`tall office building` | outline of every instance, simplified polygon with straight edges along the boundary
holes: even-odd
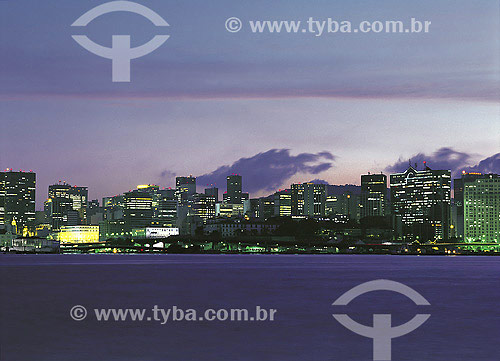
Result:
[[[339,215],[344,216],[348,219],[359,221],[361,217],[360,212],[361,208],[360,199],[360,195],[350,191],[346,191],[341,194],[337,195],[329,195],[326,199],[326,215]]]
[[[239,204],[243,203],[242,194],[242,176],[240,175],[233,174],[226,177],[227,183],[227,191],[224,195],[224,203],[231,204]]]
[[[269,218],[274,216],[274,195],[269,195],[271,196],[259,198],[258,201],[258,216],[261,220],[265,220]]]
[[[61,226],[65,225],[68,226],[83,225],[87,224],[87,214],[88,192],[87,187],[76,187],[64,182],[58,184],[50,185],[48,191],[48,198],[44,206],[47,219],[51,225],[53,231],[59,230]]]
[[[410,166],[405,172],[390,175],[391,203],[395,235],[399,238],[410,240],[428,241],[433,240],[448,240],[450,228],[451,194],[451,172],[447,170],[433,170],[426,166],[424,170],[418,170]]]
[[[218,196],[219,189],[216,187],[211,187],[209,188],[205,188],[204,193],[209,196],[211,196],[215,198],[215,202],[218,203],[219,201],[219,194]]]
[[[177,220],[177,200],[174,189],[162,189],[164,190],[159,190],[154,194],[155,200],[153,208],[153,225],[159,227],[175,227]]]
[[[286,217],[292,215],[292,209],[291,190],[287,189],[285,190],[281,190],[275,193],[274,194],[274,216]]]
[[[196,193],[196,177],[190,176],[187,177],[183,176],[181,177],[176,177],[176,192],[179,204],[182,204],[186,202],[188,198]]]
[[[464,240],[464,196],[465,184],[468,182],[473,182],[477,179],[484,178],[488,176],[478,172],[468,173],[464,171],[462,174],[461,178],[454,179],[453,184],[454,189],[454,193],[453,216],[453,222],[455,229],[455,233],[456,237],[460,240]]]
[[[463,200],[464,202],[464,238],[466,242],[500,242],[500,176],[495,174],[487,174],[464,182]]]
[[[103,197],[102,201],[103,215],[104,220],[114,220],[123,218],[124,195],[117,195],[110,197]]]
[[[131,231],[135,228],[144,228],[152,225],[153,215],[152,197],[148,192],[135,191],[124,193],[123,204],[123,220],[125,223],[125,227],[127,231]]]
[[[215,218],[216,212],[216,200],[214,196],[205,194],[196,194],[192,196],[190,203],[189,215],[196,216],[200,217],[205,223],[207,219]]]
[[[366,175],[361,175],[361,204],[360,214],[361,218],[372,216],[386,216],[387,196],[388,191],[387,184],[387,176],[384,174],[368,174]]]
[[[35,199],[36,175],[33,171],[27,172],[16,172],[9,169],[0,173],[0,230],[4,230],[13,234],[26,235],[34,232],[35,226]]]
[[[134,230],[140,229],[144,229],[153,225],[154,214],[153,203],[153,196],[144,188],[139,189],[127,192],[122,195],[103,198],[104,217],[104,221],[100,222],[100,239],[123,238],[129,238],[133,237]],[[149,190],[156,189],[156,186]]]
[[[302,183],[300,184],[291,184],[291,212],[292,216],[325,216],[326,212],[326,184]]]

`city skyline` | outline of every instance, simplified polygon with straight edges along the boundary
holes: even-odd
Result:
[[[392,173],[388,177],[383,173],[360,174],[361,186],[347,185],[332,185],[320,180],[290,184],[290,188],[280,189],[263,197],[252,197],[246,192],[242,176],[234,173],[226,176],[226,191],[210,185],[205,186],[203,192],[198,192],[196,176],[177,176],[174,189],[151,184],[138,185],[133,189],[97,200],[89,200],[88,188],[74,185],[61,181],[48,187],[48,197],[44,204],[44,212],[35,212],[36,173],[8,170],[0,173],[0,230],[31,235],[63,235],[67,238],[73,235],[90,240],[87,229],[100,239],[146,232],[171,232],[174,228],[183,235],[196,233],[196,227],[209,227],[211,220],[228,218],[267,221],[274,218],[291,217],[328,220],[347,224],[351,221],[362,223],[373,222],[384,229],[390,223],[395,239],[447,240],[452,238],[462,240],[476,238],[498,241],[499,232],[498,219],[499,174],[462,171],[458,179],[450,170],[432,169],[423,161],[423,167],[409,163],[405,171]],[[217,201],[222,191],[222,201]]]
[[[326,154],[326,162],[320,162],[324,154],[302,154],[295,157],[289,155],[289,150],[272,150],[265,153],[258,154],[253,158],[269,158],[268,162],[263,162],[253,170],[254,159],[250,158],[241,159],[230,165],[219,167],[210,173],[199,175],[187,174],[198,179],[196,190],[201,192],[206,188],[219,187],[219,196],[223,195],[227,175],[238,174],[246,178],[248,192],[258,197],[263,197],[275,192],[287,188],[291,183],[321,182],[336,185],[352,185],[361,186],[361,180],[358,175],[357,179],[349,183],[331,183],[326,180],[315,176],[324,172],[324,168],[331,169],[334,165],[328,161],[335,158]],[[365,172],[374,174],[381,173],[387,174],[405,171],[409,165],[418,168],[427,165],[434,169],[446,169],[451,171],[452,179],[458,178],[462,172],[474,172],[486,174],[493,173],[500,174],[500,153],[483,159],[476,163],[470,163],[472,157],[464,153],[457,152],[449,148],[442,148],[430,156],[420,153],[407,160],[399,159],[394,163],[379,170]],[[168,172],[169,181],[164,181],[165,177],[160,177],[159,181],[152,181],[139,177],[139,181],[121,189],[114,187],[112,191],[107,193],[93,189],[92,185],[85,185],[89,190],[89,199],[101,199],[112,195],[123,193],[139,184],[153,184],[158,185],[165,189],[175,189],[177,173]],[[24,170],[11,167],[0,170],[5,171],[14,171],[35,172],[37,176],[37,187],[48,189],[50,185],[65,183],[80,187],[82,183],[63,177],[56,180],[47,180],[47,176],[42,178],[44,182],[40,182],[40,173],[36,169]],[[47,197],[46,193],[36,192],[36,210],[42,210]],[[288,160],[289,169],[273,169],[278,161],[272,157]],[[302,172],[296,170],[297,166],[302,166],[304,170],[310,170]],[[306,162],[316,162],[317,164],[311,166]],[[270,172],[273,177],[269,177],[265,172]],[[264,181],[269,179],[271,186]],[[246,169],[250,173],[245,177]],[[253,180],[258,184],[256,189]],[[299,160],[301,157],[306,159]]]

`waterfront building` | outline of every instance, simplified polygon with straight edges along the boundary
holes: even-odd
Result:
[[[13,234],[24,235],[32,235],[35,230],[35,202],[36,180],[36,173],[31,171],[27,172],[20,171],[16,172],[10,169],[0,172],[0,229]]]
[[[187,201],[189,197],[196,193],[196,177],[190,176],[183,176],[181,177],[176,177],[176,193],[177,199],[179,204],[183,204]]]
[[[233,174],[226,177],[227,185],[227,190],[223,196],[223,202],[227,204],[239,204],[243,203],[242,194],[242,175]]]
[[[219,189],[216,187],[211,187],[209,188],[205,188],[204,193],[209,196],[211,196],[215,198],[215,203],[218,203],[219,201]]]
[[[451,172],[447,170],[433,170],[426,166],[422,171],[410,166],[405,172],[390,174],[391,204],[395,235],[398,239],[423,241],[448,240],[451,222]]]
[[[201,218],[204,222],[208,219],[216,217],[216,201],[214,196],[205,194],[199,194],[197,193],[191,197],[190,208],[189,215],[197,216]]]
[[[288,189],[284,190],[281,190],[275,193],[274,194],[274,216],[284,217],[288,217],[292,215],[292,209],[291,211],[292,206],[291,191]]]
[[[325,216],[326,198],[326,184],[303,183],[291,185],[291,212],[292,216],[306,216],[310,217],[317,216]]]
[[[454,195],[453,200],[453,223],[455,232],[455,236],[461,241],[463,241],[465,233],[464,224],[465,215],[464,212],[464,196],[465,184],[468,182],[473,182],[477,179],[484,178],[488,176],[478,172],[467,172],[463,171],[461,177],[453,180]]]
[[[145,228],[136,229],[132,230],[132,237],[135,239],[162,239],[167,238],[173,236],[179,235],[179,228],[173,227],[147,227]]]
[[[44,208],[48,222],[50,223],[53,231],[57,231],[64,225],[83,225],[87,224],[87,213],[88,191],[87,187],[82,187],[72,186],[65,182],[50,185],[48,191],[48,198],[44,205]]]
[[[470,178],[464,182],[463,200],[464,214],[464,238],[466,242],[500,242],[500,176],[495,174],[488,174],[475,178]]]
[[[99,226],[87,225],[80,225],[76,226],[61,226],[59,231],[55,232],[54,237],[57,240],[62,244],[67,243],[93,243],[99,241]]]
[[[387,185],[387,176],[384,174],[369,174],[365,175],[361,175],[361,191],[360,214],[360,218],[372,216],[386,216],[386,211],[388,190]]]

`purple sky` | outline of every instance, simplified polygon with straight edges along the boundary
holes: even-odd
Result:
[[[499,69],[499,5],[497,0],[471,1],[272,1],[139,1],[165,18],[171,27],[157,29],[146,19],[130,13],[105,14],[80,30],[69,25],[87,10],[106,1],[0,1],[1,58],[0,75],[0,168],[33,169],[38,175],[37,204],[42,205],[48,185],[61,179],[77,185],[88,186],[91,199],[116,194],[146,182],[172,187],[175,175],[203,175],[199,183],[222,180],[224,171],[242,172],[252,196],[267,194],[274,188],[284,188],[292,182],[321,178],[333,183],[359,183],[360,173],[392,170],[412,157],[433,167],[497,169],[500,148]],[[326,34],[319,38],[309,34],[251,34],[248,20],[306,20],[311,16],[321,20],[331,17],[343,21],[411,19],[432,20],[430,34]],[[70,37],[82,33],[101,45],[110,46],[112,34],[131,34],[133,47],[142,44],[157,34],[168,34],[171,38],[155,52],[132,62],[132,83],[111,83],[111,61],[87,52]],[[239,16],[247,27],[235,34],[225,31],[224,22],[229,16]]]

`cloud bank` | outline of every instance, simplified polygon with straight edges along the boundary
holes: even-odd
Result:
[[[473,156],[471,154],[454,150],[453,148],[443,147],[431,154],[419,153],[412,156],[407,159],[400,158],[397,162],[385,168],[387,172],[402,172],[408,168],[409,162],[413,167],[416,162],[419,169],[423,168],[424,160],[431,169],[446,169],[451,170],[452,176],[457,177],[463,171],[470,172],[493,173],[500,173],[500,153],[498,153],[482,160],[477,164],[472,164],[473,160],[472,161]]]
[[[296,174],[301,173],[315,175],[325,171],[331,168],[336,158],[334,155],[326,151],[315,153],[301,153],[295,156],[291,155],[289,149],[272,149],[247,158],[240,158],[231,165],[225,165],[218,168],[212,172],[197,177],[197,185],[214,184],[221,188],[225,188],[227,176],[234,173],[242,175],[243,179],[243,190],[248,192],[273,191],[280,187],[289,179]]]

